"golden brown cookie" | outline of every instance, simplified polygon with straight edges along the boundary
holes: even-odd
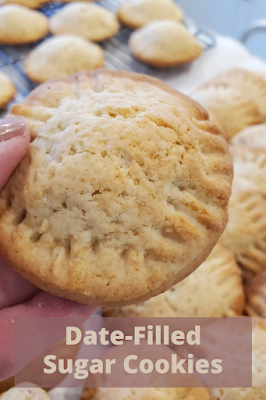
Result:
[[[166,19],[170,19],[176,22],[181,22],[183,19],[183,12],[180,8],[174,1],[170,0],[128,0],[123,3],[118,10],[118,18],[122,23],[130,28],[136,29],[140,28],[149,23],[158,20]]]
[[[265,180],[266,172],[266,149],[252,148],[248,146],[231,146],[230,151],[233,157],[234,169],[234,173],[236,177],[244,179],[249,181],[256,185],[263,194],[266,195],[266,178]]]
[[[29,388],[25,388],[13,387],[6,392],[1,395],[0,394],[0,399],[3,400],[51,400],[49,396],[43,389],[36,387]]]
[[[38,45],[29,55],[25,62],[25,71],[29,78],[36,82],[41,83],[53,78],[63,78],[80,71],[90,71],[98,68],[102,66],[104,61],[104,54],[101,47],[78,36],[74,35],[62,35],[50,38]]]
[[[266,271],[259,274],[252,279],[247,283],[245,287],[246,295],[246,306],[245,308],[248,315],[253,316],[258,316],[266,319]]]
[[[235,178],[233,185],[233,192],[229,204],[228,213],[229,211],[229,220],[225,230],[220,240],[221,244],[233,252],[239,264],[241,265],[245,279],[249,279],[253,276],[265,270],[266,270],[266,208],[266,199],[262,192],[257,189],[252,183]]]
[[[116,16],[109,11],[100,6],[78,1],[80,2],[75,2],[66,6],[53,16],[50,19],[50,30],[52,34],[56,35],[69,34],[73,34],[81,36],[88,40],[96,41],[96,42],[105,40],[115,35],[119,29],[119,25]]]
[[[210,119],[216,124],[223,133],[226,139],[229,141],[239,132],[246,128],[257,124],[261,124],[263,120],[260,114],[257,104],[251,99],[246,97],[241,90],[226,86],[203,86],[193,93],[192,97],[202,105],[208,111]]]
[[[215,388],[210,390],[212,400],[264,400],[266,397],[266,367],[265,363],[266,355],[266,321],[258,318],[254,318],[253,321],[252,349],[252,378],[253,384],[252,388],[227,388],[217,389]]]
[[[10,79],[6,74],[0,73],[0,108],[4,108],[13,98],[15,96],[16,90],[16,89]]]
[[[99,70],[90,74],[82,73],[65,79],[48,82],[35,90],[23,103],[12,108],[12,114],[26,117],[33,139],[24,159],[0,194],[0,252],[18,272],[40,287],[55,294],[85,303],[118,306],[140,302],[165,291],[194,271],[207,257],[218,240],[227,222],[227,206],[231,191],[232,165],[227,143],[214,125],[208,120],[206,112],[195,102],[156,79],[143,75],[118,71]]]
[[[264,80],[253,72],[247,70],[241,69],[233,69],[218,75],[203,86],[206,88],[211,86],[216,88],[223,87],[227,87],[232,88],[243,93],[243,99],[249,100],[253,100],[258,107],[261,116],[264,122],[266,119],[266,81]]]
[[[231,144],[234,146],[247,146],[261,148],[266,149],[266,124],[259,124],[261,125],[252,126],[248,128],[247,128],[240,132],[232,139]]]
[[[240,272],[235,260],[233,254],[218,244],[214,249],[206,261],[193,273],[185,279],[164,293],[151,299],[146,302],[121,308],[107,309],[103,309],[103,315],[110,317],[120,316],[129,317],[225,317],[242,315],[244,307],[244,296]]]
[[[25,7],[18,5],[7,5],[0,8],[0,43],[4,44],[13,45],[30,43],[36,41],[40,39],[47,34],[49,27],[48,21],[47,17],[37,11],[31,10]]]
[[[48,3],[50,1],[48,0],[0,0],[0,5],[16,4],[22,6],[29,8],[34,9],[40,8],[44,3]]]
[[[210,400],[210,397],[208,393],[207,389],[203,388],[100,388],[94,389],[88,388],[90,389],[84,389],[81,396],[81,400]]]
[[[129,41],[129,47],[133,55],[141,61],[150,65],[162,68],[167,67],[171,67],[184,64],[190,62],[201,55],[202,51],[202,48],[199,42],[182,24],[169,20],[163,20],[150,23],[132,34]]]

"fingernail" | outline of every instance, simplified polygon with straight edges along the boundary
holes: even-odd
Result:
[[[7,118],[0,120],[0,141],[7,140],[14,137],[21,136],[25,133],[26,123],[26,122],[25,118],[21,116]]]

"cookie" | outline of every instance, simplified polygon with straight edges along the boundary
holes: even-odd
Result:
[[[50,2],[46,0],[0,0],[0,5],[15,4],[23,6],[28,8],[35,9],[39,8],[45,3]]]
[[[14,45],[23,44],[34,42],[40,39],[48,33],[49,26],[47,17],[37,11],[31,10],[25,7],[18,5],[7,5],[0,8],[0,44]]]
[[[140,28],[149,23],[157,20],[170,19],[176,22],[181,22],[183,19],[183,12],[180,8],[174,1],[170,0],[128,0],[122,4],[118,10],[117,14],[120,21],[125,25],[130,28],[136,29]]]
[[[203,87],[208,87],[212,86],[217,88],[220,87],[230,87],[243,92],[243,98],[253,100],[258,107],[261,116],[264,122],[266,119],[266,81],[259,76],[252,72],[247,70],[241,69],[234,69],[220,74],[204,85]]]
[[[252,126],[243,130],[236,135],[230,143],[234,146],[247,146],[261,148],[266,149],[266,124],[259,124],[261,125]]]
[[[0,73],[0,108],[3,108],[12,100],[16,93],[16,89],[8,76],[2,73]]]
[[[245,179],[257,185],[260,191],[266,196],[266,178],[265,180],[266,172],[266,149],[253,148],[246,146],[231,146],[230,150],[233,157],[234,169],[235,176],[239,178]]]
[[[50,38],[38,45],[29,55],[25,62],[25,71],[29,78],[38,83],[42,83],[53,78],[63,78],[80,71],[90,71],[98,68],[102,66],[104,61],[104,54],[101,47],[75,35],[62,35]]]
[[[249,279],[259,273],[266,270],[266,212],[266,199],[262,192],[257,189],[255,185],[254,186],[248,182],[239,179],[235,179],[233,185],[233,192],[229,204],[228,213],[229,211],[229,220],[225,230],[220,240],[221,244],[234,253],[235,256],[242,269],[245,279]]]
[[[240,272],[235,260],[233,254],[218,244],[214,249],[206,261],[193,273],[185,279],[164,293],[151,299],[146,302],[121,308],[107,309],[102,311],[104,316],[113,317],[200,317],[229,317],[242,315],[244,307],[244,296]]]
[[[78,35],[83,37],[86,39],[94,41],[102,41],[112,37],[119,31],[119,25],[116,16],[112,13],[102,7],[92,4],[88,4],[84,2],[76,2],[66,6],[53,16],[50,18],[50,30],[53,35],[72,34]]]
[[[24,159],[0,194],[0,252],[18,272],[38,286],[55,294],[85,303],[116,306],[142,301],[165,291],[194,271],[207,257],[218,240],[227,222],[227,206],[231,191],[232,165],[227,143],[214,125],[208,120],[206,112],[198,104],[156,79],[147,76],[127,72],[100,70],[90,74],[82,73],[64,80],[55,80],[39,87],[22,104],[12,107],[12,115],[22,115],[27,119],[33,139]]]
[[[182,24],[169,20],[162,20],[153,22],[134,32],[131,36],[129,42],[129,46],[130,50],[135,57],[141,61],[150,65],[162,68],[167,67],[171,67],[181,65],[190,62],[201,55],[202,51],[202,48],[199,42]]]
[[[253,316],[258,316],[266,319],[266,271],[259,274],[252,279],[247,283],[245,287],[246,297],[246,304],[245,308],[248,315]]]
[[[210,389],[211,395],[212,400],[262,400],[266,398],[266,368],[265,364],[266,352],[266,323],[264,319],[254,318],[253,321],[252,348],[252,374],[253,388],[234,388]]]
[[[6,392],[0,395],[0,399],[3,400],[51,400],[49,396],[43,389],[36,387],[29,388],[25,388],[13,387]]]
[[[86,389],[86,388],[82,391],[81,400],[200,400],[210,400],[210,397],[208,393],[207,389],[203,388],[100,388],[94,389],[90,388]]]
[[[216,87],[213,86],[199,88],[191,97],[197,101],[208,111],[210,119],[214,122],[223,133],[226,139],[229,141],[238,133],[246,128],[257,124],[261,124],[263,120],[260,114],[258,106],[252,99],[246,98],[242,91],[231,87],[221,86]]]

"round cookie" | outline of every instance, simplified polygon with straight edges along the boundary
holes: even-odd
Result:
[[[252,380],[253,384],[252,388],[224,388],[220,389],[216,388],[210,389],[211,395],[212,400],[264,400],[266,397],[266,367],[265,363],[266,353],[266,321],[262,319],[258,318],[254,318],[253,321],[252,348]]]
[[[208,120],[206,112],[198,104],[156,79],[143,75],[118,71],[99,70],[90,74],[82,73],[64,80],[55,80],[39,87],[22,104],[12,107],[12,115],[23,115],[29,124],[33,139],[24,159],[0,194],[0,252],[18,272],[38,286],[55,294],[85,303],[113,306],[127,305],[147,299],[168,289],[194,271],[207,257],[218,240],[227,222],[227,206],[231,191],[232,165],[227,143],[215,126]]]
[[[100,6],[83,2],[75,2],[68,5],[50,18],[50,30],[52,34],[56,35],[69,34],[73,34],[81,36],[88,40],[96,41],[102,41],[112,37],[119,31],[119,25],[116,16],[109,11]]]
[[[153,66],[162,68],[167,67],[171,67],[184,64],[190,62],[201,55],[202,51],[202,48],[199,42],[182,24],[169,20],[164,20],[162,21],[155,21],[134,32],[131,36],[129,42],[129,48],[133,55],[138,59],[143,62]]]
[[[210,400],[210,397],[208,393],[207,389],[203,388],[98,388],[94,389],[89,387],[88,389],[84,389],[81,396],[81,400],[200,400]]]
[[[16,93],[16,89],[8,76],[2,73],[0,73],[0,108],[3,108],[12,100]]]
[[[53,78],[63,78],[80,71],[90,71],[98,68],[102,66],[104,62],[104,54],[101,47],[78,36],[72,35],[62,35],[50,38],[38,45],[29,55],[25,62],[25,72],[34,82],[41,83]]]
[[[242,91],[231,87],[221,86],[217,87],[213,86],[208,87],[204,86],[199,88],[196,92],[193,93],[192,97],[202,105],[208,111],[210,119],[216,124],[223,133],[226,139],[229,141],[239,132],[246,128],[256,124],[260,124],[264,121],[261,116],[257,104],[252,99],[246,98]]]
[[[240,272],[235,260],[233,254],[218,244],[214,249],[206,261],[192,274],[169,290],[162,294],[151,299],[146,302],[121,308],[107,309],[103,309],[103,315],[109,317],[210,317],[229,317],[242,315],[244,307],[244,294],[242,285]]]
[[[236,178],[233,183],[233,192],[229,204],[228,213],[229,211],[229,220],[224,232],[220,240],[221,244],[233,252],[242,269],[245,279],[249,279],[253,276],[265,270],[266,270],[266,238],[265,234],[266,228],[266,199],[262,192],[257,189],[255,185],[254,186],[248,182]]]
[[[23,6],[28,8],[35,9],[39,8],[44,4],[49,2],[49,0],[48,1],[46,0],[0,0],[0,5],[15,4]]]
[[[253,316],[258,316],[266,319],[266,271],[259,274],[252,279],[247,283],[245,287],[246,295],[246,304],[245,309],[248,315]]]
[[[14,387],[3,393],[0,397],[1,400],[51,400],[48,394],[42,389],[37,387],[25,388]]]
[[[48,33],[49,26],[47,17],[37,11],[31,10],[25,7],[18,5],[7,5],[0,8],[0,43],[4,44],[13,45],[24,44],[34,42],[40,39]]]
[[[242,69],[234,69],[218,75],[204,85],[205,88],[212,86],[217,88],[220,87],[230,87],[238,91],[240,90],[243,94],[243,98],[251,100],[257,105],[261,116],[264,122],[266,119],[266,81],[261,78],[261,77],[250,71]]]
[[[156,20],[166,19],[170,19],[176,22],[181,22],[183,19],[183,12],[180,8],[174,1],[170,0],[128,0],[122,4],[118,10],[117,14],[119,19],[122,23],[130,28],[137,29],[142,27],[147,24]]]
[[[261,125],[252,126],[240,132],[235,136],[231,142],[233,146],[245,146],[261,148],[266,149],[266,124],[259,124]]]
[[[249,181],[256,185],[261,192],[266,196],[266,178],[265,180],[266,172],[266,150],[264,149],[254,148],[246,146],[231,146],[230,151],[233,157],[234,171],[235,176]]]

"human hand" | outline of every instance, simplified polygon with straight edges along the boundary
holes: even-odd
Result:
[[[63,299],[42,291],[20,276],[14,271],[0,257],[0,381],[14,375],[14,319],[17,317],[77,317],[86,320],[97,311],[97,307],[77,303]],[[0,190],[2,189],[11,174],[23,157],[30,142],[30,134],[24,117],[13,117],[0,120]]]

